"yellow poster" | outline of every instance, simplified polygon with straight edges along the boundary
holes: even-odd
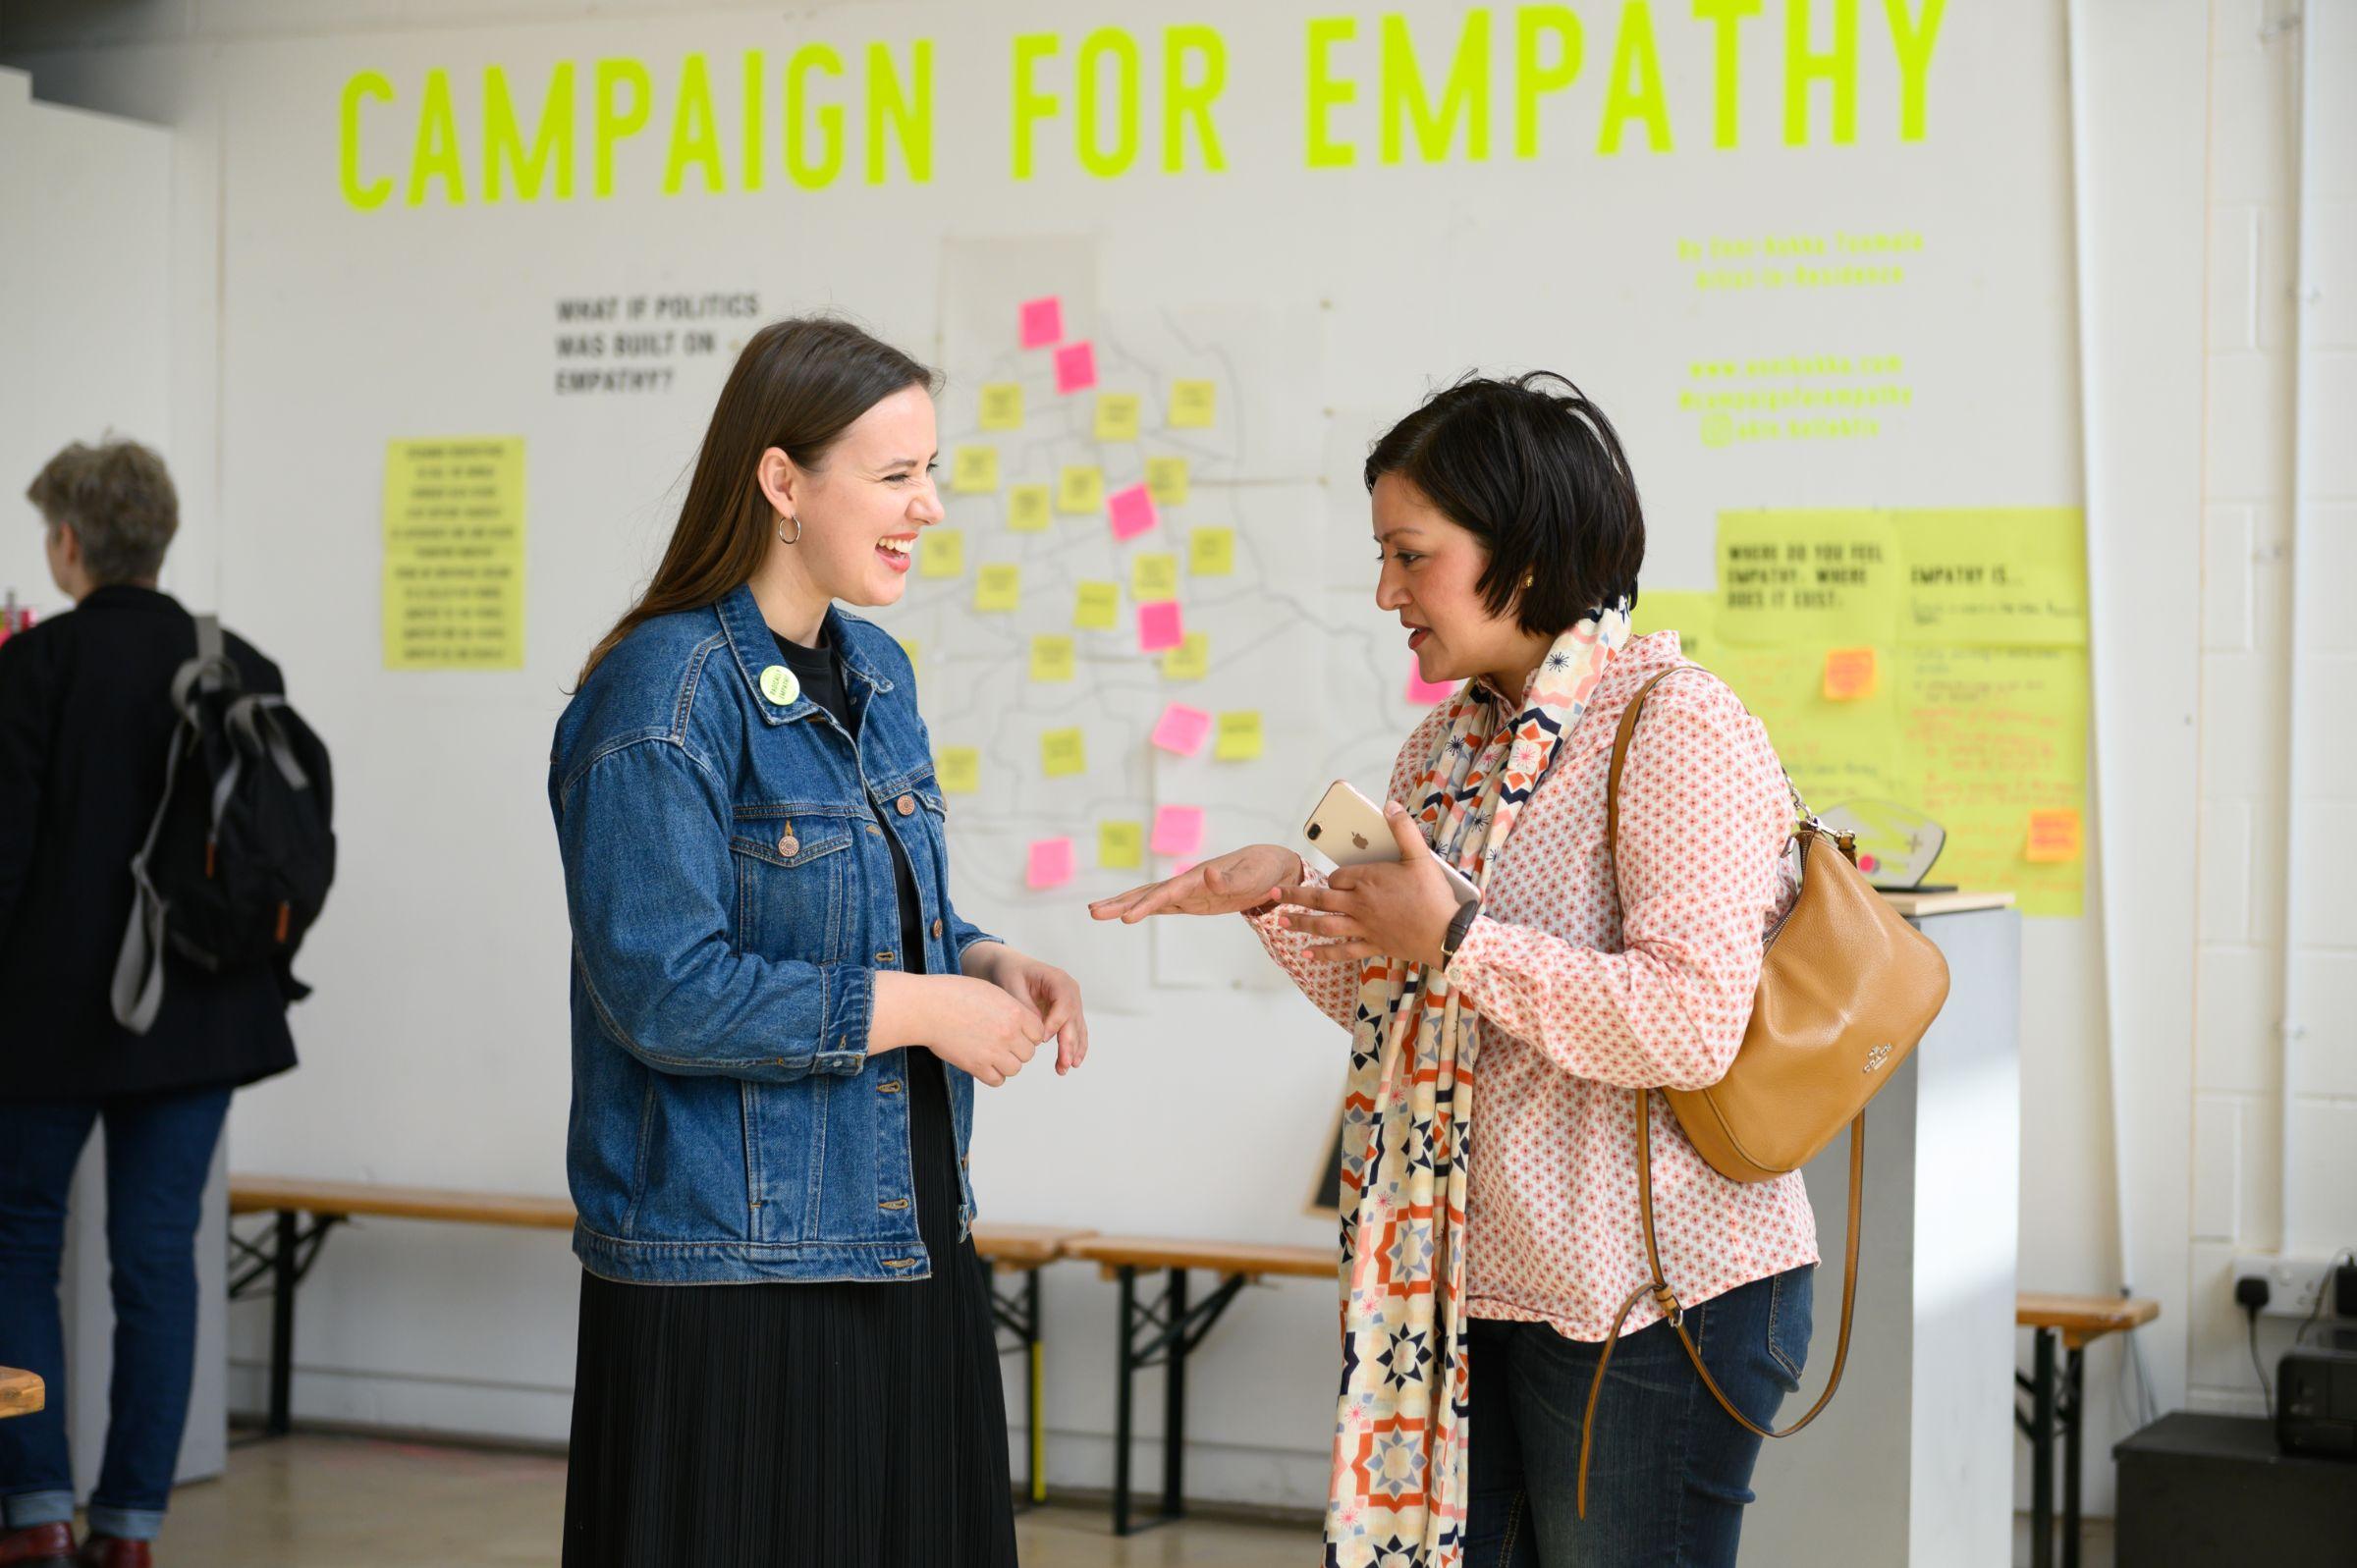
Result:
[[[1721,514],[1718,536],[1720,602],[1715,627],[1722,641],[1735,644],[1842,646],[1887,645],[1894,642],[1901,576],[1895,555],[1894,532],[1887,514],[1863,511],[1792,511]]]
[[[1828,699],[1825,684],[1825,650],[1818,647],[1722,647],[1710,665],[1767,729],[1772,745],[1813,809],[1852,800],[1877,799],[1913,804],[1917,793],[1905,753],[1900,713],[1888,683],[1869,696],[1848,700]]]
[[[383,508],[383,657],[387,670],[520,669],[523,666],[523,441],[516,436],[391,440],[387,448]]]
[[[1707,663],[1718,646],[1715,624],[1718,612],[1718,594],[1709,591],[1641,588],[1632,615],[1632,636],[1644,636],[1667,630],[1676,630],[1684,658]]]
[[[1906,571],[1899,641],[1917,645],[2084,646],[2087,641],[2087,584],[2083,514],[2075,509],[1995,509],[1979,511],[1909,511],[1892,514]]]

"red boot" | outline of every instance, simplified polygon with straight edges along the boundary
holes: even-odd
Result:
[[[135,1541],[93,1534],[82,1545],[78,1562],[80,1568],[153,1568],[152,1543],[144,1540]]]
[[[75,1547],[71,1525],[60,1522],[0,1534],[0,1568],[76,1568]]]

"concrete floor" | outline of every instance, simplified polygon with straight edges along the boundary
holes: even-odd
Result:
[[[226,1478],[177,1490],[157,1554],[164,1568],[547,1568],[556,1563],[566,1468],[561,1458],[440,1447],[358,1437],[300,1434],[283,1440],[233,1445]],[[1318,1559],[1320,1537],[1315,1527],[1274,1527],[1192,1520],[1116,1541],[1105,1510],[1050,1507],[1017,1516],[1023,1568],[1302,1568]]]

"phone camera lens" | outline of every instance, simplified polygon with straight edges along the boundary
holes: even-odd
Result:
[[[1320,837],[1322,830],[1321,825],[1313,824],[1307,828],[1306,837],[1313,840]]]

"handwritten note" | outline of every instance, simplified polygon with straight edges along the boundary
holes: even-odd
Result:
[[[1188,568],[1190,574],[1198,576],[1227,576],[1233,573],[1234,537],[1232,527],[1196,527],[1188,531]]]
[[[1243,761],[1257,759],[1263,754],[1262,714],[1258,711],[1233,711],[1219,713],[1214,750],[1215,761]]]
[[[1068,682],[1075,676],[1075,648],[1073,638],[1068,634],[1042,633],[1033,635],[1030,642],[1030,680],[1037,682]]]
[[[1201,631],[1186,631],[1178,647],[1165,651],[1162,656],[1162,673],[1165,678],[1176,680],[1200,680],[1209,674],[1208,634]]]
[[[1138,634],[1140,651],[1147,653],[1160,652],[1179,646],[1185,634],[1179,605],[1175,601],[1166,600],[1138,605]]]
[[[978,748],[969,746],[944,746],[936,754],[936,777],[944,792],[950,794],[969,794],[978,791],[980,779],[980,753]]]
[[[1213,725],[1213,715],[1203,710],[1175,702],[1167,705],[1150,736],[1152,744],[1175,755],[1193,756],[1199,751]]]
[[[999,453],[995,446],[959,446],[953,450],[952,491],[956,494],[985,494],[995,492],[999,486]]]
[[[1158,520],[1155,505],[1145,486],[1140,484],[1126,487],[1112,494],[1107,501],[1107,510],[1112,532],[1117,540],[1127,540],[1155,528]]]
[[[2030,813],[2026,858],[2031,864],[2042,865],[2065,864],[2079,860],[2083,852],[2082,815],[2077,809],[2035,810]]]
[[[1204,830],[1204,812],[1199,806],[1166,805],[1157,808],[1153,823],[1151,848],[1156,855],[1184,856],[1194,854],[1201,845]]]
[[[1104,508],[1104,486],[1102,469],[1095,465],[1066,465],[1060,469],[1057,497],[1057,511],[1069,514],[1094,514]]]
[[[1131,596],[1134,601],[1143,604],[1177,598],[1178,579],[1177,557],[1169,553],[1143,552],[1132,559]]]
[[[1118,583],[1098,580],[1083,580],[1076,585],[1073,624],[1076,629],[1111,630],[1119,625],[1120,588]]]
[[[982,566],[977,572],[973,608],[979,612],[1010,612],[1015,610],[1019,604],[1020,567],[1013,563],[993,563]]]
[[[1879,668],[1878,652],[1874,647],[1830,649],[1826,652],[1823,669],[1823,695],[1828,701],[1840,702],[1858,701],[1872,696],[1877,692]]]
[[[1054,361],[1058,392],[1067,395],[1094,388],[1098,381],[1092,343],[1080,342],[1055,350]]]
[[[1026,871],[1026,886],[1033,890],[1042,890],[1059,886],[1071,880],[1074,867],[1074,848],[1070,838],[1060,837],[1033,841],[1029,844]]]
[[[936,526],[927,528],[919,534],[917,569],[919,575],[928,578],[954,578],[963,573],[963,540],[960,530]]]
[[[1018,319],[1020,345],[1025,348],[1045,347],[1059,342],[1064,336],[1061,298],[1057,297],[1044,297],[1025,301],[1019,306]]]
[[[1206,380],[1175,380],[1172,385],[1167,422],[1171,428],[1193,429],[1211,428],[1215,424],[1217,396],[1216,383]]]
[[[1118,820],[1099,823],[1098,832],[1098,865],[1110,869],[1135,869],[1142,865],[1145,838],[1144,824],[1137,821]]]
[[[1009,487],[1006,493],[1007,524],[1012,531],[1036,532],[1048,530],[1051,522],[1051,491],[1045,484],[1021,484]]]
[[[1023,397],[1020,383],[987,383],[980,388],[978,400],[978,421],[981,428],[988,431],[1013,431],[1021,429],[1023,413]]]
[[[1083,731],[1078,728],[1066,728],[1043,731],[1040,738],[1043,773],[1050,778],[1072,777],[1086,772],[1085,744]]]
[[[1173,456],[1160,456],[1147,459],[1145,466],[1145,482],[1154,501],[1160,506],[1173,507],[1185,504],[1189,496],[1190,472],[1188,459]]]
[[[1136,394],[1100,392],[1096,401],[1093,431],[1094,439],[1101,443],[1136,442],[1139,436],[1141,399]]]

